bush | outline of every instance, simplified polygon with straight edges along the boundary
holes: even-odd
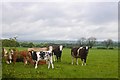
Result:
[[[97,47],[97,49],[108,49],[105,47]]]
[[[115,49],[113,47],[109,47],[111,48],[107,48],[110,49]]]

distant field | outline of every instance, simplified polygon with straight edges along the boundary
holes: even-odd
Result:
[[[71,60],[70,49],[66,48],[63,51],[62,57],[62,61],[60,62],[54,62],[54,64],[55,68],[53,69],[50,68],[48,71],[47,66],[48,65],[39,65],[37,69],[33,69],[35,68],[33,66],[29,64],[30,65],[23,65],[23,63],[21,62],[19,62],[14,65],[13,64],[9,65],[7,65],[3,60],[2,71],[2,77],[5,78],[118,78],[118,51],[117,49],[111,50],[94,49],[90,49],[89,52],[87,61],[87,65],[85,66],[81,66],[81,62],[79,59],[79,65],[73,64],[75,65],[71,65]],[[16,48],[20,50],[26,49],[24,48]]]

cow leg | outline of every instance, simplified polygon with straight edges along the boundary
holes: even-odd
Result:
[[[12,60],[10,58],[10,63],[12,63]]]
[[[9,64],[8,57],[9,56],[5,56],[5,60],[7,64]]]
[[[10,58],[10,63],[12,63],[11,59]]]
[[[26,65],[27,64],[27,60],[24,56],[24,64]]]
[[[54,56],[54,61],[56,61],[57,60],[57,56],[55,54]]]
[[[76,58],[76,63],[78,66],[78,58]]]
[[[61,62],[61,54],[60,52],[59,59]]]
[[[9,56],[10,62],[8,63],[12,63],[12,55],[10,53]]]
[[[84,60],[83,58],[82,65],[83,67],[84,64]]]
[[[54,67],[52,59],[52,56],[50,62],[51,62],[52,68],[53,70]]]
[[[37,68],[38,62],[39,61],[35,61],[35,70]]]
[[[61,61],[61,57],[59,57],[60,63]]]
[[[50,67],[50,59],[48,62],[48,70]]]
[[[84,64],[84,59],[81,59],[82,63],[82,67]]]
[[[86,59],[84,59],[84,65],[86,65]]]
[[[50,62],[52,66],[52,70],[54,67],[52,59],[52,55],[50,58]]]
[[[86,65],[86,58],[80,60],[82,60],[82,66],[85,65]]]
[[[6,61],[7,64],[9,64],[9,61]]]
[[[60,58],[59,55],[57,61],[60,61]]]
[[[85,65],[86,65],[86,59],[85,58],[80,60],[82,60],[82,66]]]
[[[53,59],[55,62],[55,54],[53,52]]]
[[[9,64],[10,64],[8,60],[9,59],[6,59],[6,63]]]
[[[73,66],[74,57],[72,55],[72,63],[71,63]]]
[[[25,64],[27,64],[27,60],[26,59]]]
[[[13,62],[15,65],[16,61],[17,58],[13,58]]]
[[[60,62],[62,60],[60,56]]]
[[[61,52],[60,50],[60,53],[59,58],[61,62],[61,60],[62,50]]]
[[[34,63],[31,57],[30,59],[29,57],[28,61],[33,65],[34,65]]]
[[[51,65],[52,65],[52,70],[54,67],[53,62]]]
[[[59,58],[60,57],[56,56],[57,58],[57,63],[59,59]]]
[[[55,55],[53,51],[53,59],[55,62]]]

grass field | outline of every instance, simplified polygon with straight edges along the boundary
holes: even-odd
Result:
[[[74,64],[74,65],[71,64],[71,60],[70,49],[66,48],[63,51],[62,57],[62,61],[60,62],[54,62],[54,67],[56,68],[52,69],[50,68],[48,71],[47,66],[48,65],[39,65],[37,69],[34,69],[34,68],[31,64],[27,65],[23,65],[23,63],[21,62],[17,62],[14,66],[13,64],[7,65],[3,60],[2,71],[2,77],[5,78],[118,78],[118,51],[117,49],[111,50],[94,49],[90,49],[89,52],[87,61],[87,65],[85,66],[81,66],[81,62],[79,59],[79,65]],[[26,49],[24,48],[17,48],[20,50]]]

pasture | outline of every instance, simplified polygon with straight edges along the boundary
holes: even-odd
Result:
[[[81,61],[79,58],[79,65],[76,65],[75,61],[74,60],[74,65],[71,64],[71,60],[70,49],[66,48],[63,49],[62,57],[62,61],[60,62],[54,62],[54,67],[56,68],[52,69],[51,68],[49,69],[48,70],[47,65],[39,65],[37,69],[34,68],[31,64],[25,65],[21,62],[17,62],[14,66],[13,64],[7,65],[3,60],[2,67],[2,78],[118,78],[118,50],[116,49],[112,50],[96,49],[90,49],[88,54],[87,61],[87,65],[85,66],[81,66]],[[27,48],[16,48],[20,50],[26,49]]]

